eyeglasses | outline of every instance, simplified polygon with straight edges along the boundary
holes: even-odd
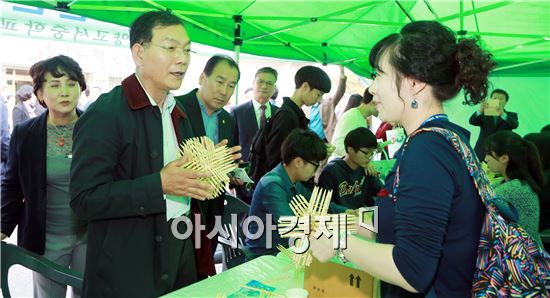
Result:
[[[377,150],[370,150],[366,151],[359,149],[360,152],[363,153],[366,157],[370,159],[371,158],[377,153]]]
[[[307,160],[304,159],[305,161],[313,165],[315,169],[315,171],[319,168],[320,164],[318,163],[317,163]]]
[[[487,156],[491,156],[493,159],[498,160],[498,156],[497,158],[495,155],[494,156],[492,152],[488,152],[487,155]]]
[[[187,46],[183,46],[165,45],[161,45],[150,43],[148,43],[149,45],[157,47],[162,49],[166,52],[172,56],[176,56],[180,53],[182,53],[185,57],[189,57],[191,53],[195,53],[197,52],[191,49]]]

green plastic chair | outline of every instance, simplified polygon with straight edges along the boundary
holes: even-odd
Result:
[[[8,271],[11,266],[16,265],[20,265],[33,271],[39,273],[52,280],[72,287],[77,290],[82,290],[83,278],[82,274],[73,270],[66,268],[47,259],[39,255],[17,246],[1,241],[1,275],[0,279],[2,287],[2,295],[6,298],[10,298],[8,283]]]

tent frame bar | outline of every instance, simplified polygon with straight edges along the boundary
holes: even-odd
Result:
[[[524,66],[526,66],[545,62],[550,61],[550,58],[545,58],[547,59],[541,59],[539,60],[526,62],[509,65],[507,66],[499,67],[493,70],[493,72],[499,72],[497,71],[507,70]]]

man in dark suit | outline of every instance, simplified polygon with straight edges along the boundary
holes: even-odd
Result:
[[[101,95],[79,120],[74,128],[73,159],[71,173],[71,207],[80,218],[88,221],[87,264],[84,277],[84,297],[157,297],[197,281],[197,272],[212,270],[207,261],[200,259],[200,249],[193,249],[193,238],[181,239],[174,230],[182,234],[186,232],[186,225],[180,225],[172,219],[194,218],[198,214],[193,203],[210,195],[214,188],[198,179],[209,174],[181,168],[188,160],[177,156],[177,146],[184,138],[192,136],[188,115],[177,104],[170,91],[180,87],[190,59],[190,41],[181,20],[167,11],[152,11],[139,16],[130,27],[130,42],[133,59],[136,65],[136,71],[110,92]]]
[[[189,118],[191,124],[193,137],[206,136],[214,141],[214,143],[224,140],[228,141],[229,146],[235,146],[234,134],[235,122],[233,118],[223,107],[227,104],[233,93],[240,77],[240,72],[237,64],[231,57],[223,55],[214,55],[207,62],[203,71],[200,76],[199,81],[200,87],[191,91],[185,95],[176,97],[177,103],[183,107]],[[208,257],[209,262],[211,257],[213,262],[214,251],[217,245],[217,236],[207,241],[206,234],[213,230],[215,223],[215,216],[223,216],[224,202],[223,195],[214,199],[198,202],[200,208],[205,214],[205,219],[206,231],[202,231],[201,236],[203,245],[212,245],[206,249],[211,251]],[[231,182],[234,185],[240,185],[243,183],[239,180],[232,177]],[[215,274],[215,271],[198,276],[201,278]]]
[[[231,112],[236,124],[235,137],[242,149],[242,160],[247,162],[249,158],[250,148],[252,140],[260,127],[268,119],[278,110],[278,107],[270,103],[269,100],[274,93],[278,74],[276,70],[270,67],[263,67],[256,72],[253,88],[253,100],[241,104],[235,107]]]
[[[269,101],[276,89],[276,83],[278,75],[277,71],[270,67],[263,67],[256,72],[253,87],[253,99],[237,106],[231,112],[236,124],[234,134],[234,138],[242,148],[242,159],[245,163],[249,161],[249,156],[253,139],[260,127],[264,125],[267,119],[271,118],[279,108]],[[241,186],[236,189],[239,198],[249,204],[252,198],[252,192],[250,186]]]
[[[499,116],[491,116],[485,115],[485,110],[487,107],[487,102],[485,101],[480,104],[480,108],[471,116],[469,121],[471,125],[478,126],[480,127],[480,133],[474,149],[480,161],[483,161],[486,154],[484,147],[485,140],[490,135],[498,131],[505,130],[512,130],[517,128],[519,124],[517,113],[507,111],[504,109],[509,99],[509,95],[503,89],[495,89],[491,94],[491,100],[498,100],[499,106],[497,110]]]

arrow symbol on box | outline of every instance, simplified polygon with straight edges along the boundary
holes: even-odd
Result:
[[[353,274],[351,274],[349,275],[350,281],[350,286],[353,286],[354,281],[354,277],[355,278]]]
[[[357,276],[356,279],[356,285],[357,283],[356,287],[359,288],[360,288],[360,282],[361,280],[360,276]]]

